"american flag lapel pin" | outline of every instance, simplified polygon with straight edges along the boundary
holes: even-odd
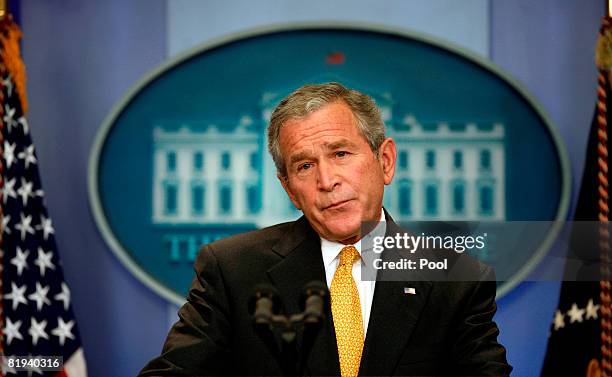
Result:
[[[415,288],[411,287],[405,287],[404,289],[404,293],[410,295],[415,295],[416,293],[416,292]]]

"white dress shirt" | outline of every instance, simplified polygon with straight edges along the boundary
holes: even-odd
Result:
[[[361,306],[364,331],[364,337],[367,331],[376,281],[362,281],[361,270],[364,265],[363,259],[360,259],[360,263],[353,263],[352,274],[354,279],[359,293],[360,302]],[[339,262],[339,256],[343,247],[348,246],[341,243],[330,241],[321,237],[321,249],[326,275],[326,281],[329,289]],[[381,208],[381,217],[379,223],[374,230],[366,236],[380,235],[384,235],[386,230],[386,225],[384,212]],[[362,248],[361,240],[354,245],[361,257]]]

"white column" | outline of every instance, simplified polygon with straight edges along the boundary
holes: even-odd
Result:
[[[164,165],[164,151],[156,144],[153,159],[153,180],[152,184],[153,188],[152,203],[153,213],[152,215],[154,224],[163,220],[163,212],[164,202],[163,193]]]
[[[176,161],[176,169],[179,185],[177,193],[177,216],[180,221],[188,221],[191,216],[191,184],[190,180],[191,176],[190,167],[190,160],[189,151],[185,149],[180,145],[175,145]]]
[[[218,175],[220,163],[220,151],[215,148],[208,148],[205,155],[205,173],[207,185],[206,190],[206,208],[207,220],[211,221],[217,218],[219,214],[219,198],[218,194],[219,188],[219,179]]]

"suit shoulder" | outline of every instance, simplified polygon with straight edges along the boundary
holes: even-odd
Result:
[[[447,250],[443,252],[447,255],[446,256],[455,260],[455,266],[456,272],[460,272],[467,273],[467,276],[473,276],[476,280],[481,280],[477,277],[486,277],[491,274],[493,274],[493,268],[484,262],[471,255],[467,253],[459,253],[455,251],[451,250]]]

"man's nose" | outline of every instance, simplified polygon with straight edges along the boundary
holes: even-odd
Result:
[[[335,186],[340,183],[335,169],[333,165],[327,162],[322,161],[319,163],[318,174],[318,189],[325,191],[333,191]]]

